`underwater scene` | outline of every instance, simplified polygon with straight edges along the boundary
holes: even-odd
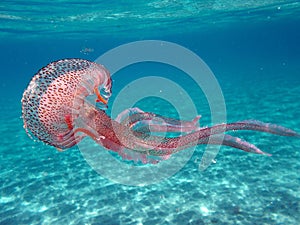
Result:
[[[0,125],[1,138],[0,153],[0,225],[32,224],[109,225],[203,225],[257,224],[264,225],[295,225],[300,223],[300,16],[300,1],[276,0],[250,1],[210,0],[203,1],[191,0],[108,1],[66,0],[44,1],[38,0],[18,1],[2,0],[0,4],[0,62],[1,66]]]

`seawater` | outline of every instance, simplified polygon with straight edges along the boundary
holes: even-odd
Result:
[[[272,154],[271,157],[250,154],[228,147],[222,147],[213,164],[203,171],[198,170],[205,146],[198,146],[189,161],[174,175],[154,184],[141,187],[118,184],[100,175],[92,169],[76,147],[62,153],[47,145],[30,139],[23,128],[20,99],[32,76],[42,67],[53,61],[64,58],[82,58],[94,61],[105,52],[122,44],[149,39],[174,42],[191,50],[204,60],[213,72],[222,90],[225,101],[227,121],[232,122],[247,119],[256,119],[285,126],[300,132],[300,88],[299,1],[264,1],[259,5],[225,1],[205,1],[206,5],[196,1],[141,1],[135,5],[132,1],[122,4],[116,1],[109,3],[98,1],[88,4],[83,1],[57,1],[50,4],[37,1],[29,1],[25,4],[2,1],[0,13],[1,62],[0,129],[1,133],[0,158],[0,224],[144,224],[298,224],[300,220],[300,139],[248,131],[230,133],[256,145],[261,149]],[[113,93],[108,107],[113,105],[115,97],[130,82],[151,75],[167,77],[180,85],[193,99],[198,114],[202,115],[200,122],[201,126],[211,125],[211,113],[205,94],[195,84],[184,78],[181,71],[154,63],[144,63],[121,71],[113,77]],[[178,113],[172,105],[162,99],[148,97],[134,104],[145,111],[151,111],[169,117],[178,117]],[[185,114],[184,119],[193,119],[196,115]]]

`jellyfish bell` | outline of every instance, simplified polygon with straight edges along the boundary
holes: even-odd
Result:
[[[24,123],[24,127],[28,133],[31,133],[40,140],[48,144],[62,149],[69,146],[64,142],[69,138],[73,136],[74,121],[78,118],[81,108],[86,102],[85,97],[92,95],[96,95],[96,101],[101,102],[104,110],[111,93],[111,81],[109,71],[101,65],[82,59],[63,59],[49,64],[38,71],[29,83],[28,87],[24,92],[22,99],[22,115]]]

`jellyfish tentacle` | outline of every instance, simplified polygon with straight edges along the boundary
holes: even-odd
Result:
[[[219,145],[223,145],[231,147],[242,150],[246,152],[258,154],[262,154],[264,155],[271,156],[271,154],[264,152],[258,148],[254,145],[240,138],[232,136],[227,134],[222,135],[216,134],[218,135],[213,135],[199,139],[198,144],[197,142],[198,145],[203,144]]]
[[[293,130],[286,128],[282,126],[270,123],[265,123],[261,121],[255,120],[245,120],[236,122],[243,130],[253,130],[265,132],[274,134],[282,136],[289,136],[300,137],[300,134],[299,134]]]
[[[266,124],[261,122],[257,126],[257,121],[253,124],[247,120],[247,123],[243,122],[234,123],[228,124],[221,124],[213,126],[214,127],[203,128],[198,131],[178,137],[170,138],[157,139],[154,135],[146,140],[139,140],[135,134],[134,145],[125,143],[123,143],[125,147],[130,149],[136,151],[147,154],[156,155],[168,155],[173,154],[185,148],[190,147],[197,144],[204,143],[211,144],[208,140],[209,137],[213,135],[221,134],[225,131],[238,130],[253,130],[266,132],[270,133],[270,132],[274,133],[273,130],[266,129]],[[225,135],[223,142],[217,142],[220,144],[226,145],[237,148],[249,152],[268,155],[268,153],[265,153],[253,145],[238,138],[229,135]],[[285,128],[282,130],[280,127],[280,132],[276,132],[276,134],[281,135],[285,135],[287,134],[292,135],[296,132],[290,132],[290,130]],[[134,140],[132,138],[128,140]],[[270,124],[267,125],[270,127]]]
[[[257,131],[274,134],[281,136],[291,136],[300,137],[300,135],[296,132],[290,129],[274,124],[261,122],[262,121],[252,120],[244,120],[246,121],[242,121],[226,124],[221,124],[215,125],[211,127],[202,128],[198,131],[203,135],[205,136],[209,133],[212,135],[222,133],[227,131],[248,130]]]
[[[146,112],[141,114],[136,114],[132,116],[130,116],[130,120],[132,119],[134,120],[130,122],[130,127],[136,128],[147,127],[152,131],[157,132],[172,132],[187,133],[195,131],[199,129],[200,129],[198,122],[200,118],[200,116],[195,117],[192,121],[187,121],[177,120]],[[138,118],[133,118],[136,117]]]
[[[199,121],[202,116],[197,116],[191,121],[176,120],[176,119],[166,117],[156,114],[142,111],[138,108],[131,108],[125,110],[117,116],[116,121],[135,130],[141,130],[145,127],[154,132],[181,132],[179,133],[187,132],[191,132],[199,129]]]
[[[229,146],[232,147],[248,152],[257,154],[261,154],[269,156],[271,156],[271,154],[264,152],[258,148],[254,145],[248,142],[243,140],[240,138],[232,136],[231,135],[225,134],[222,144],[223,145]]]

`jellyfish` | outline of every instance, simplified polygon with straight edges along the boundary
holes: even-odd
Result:
[[[22,96],[22,117],[27,134],[34,137],[47,144],[55,147],[60,151],[73,147],[86,137],[90,137],[98,144],[111,151],[118,153],[123,159],[139,161],[145,164],[149,163],[154,164],[168,159],[179,151],[201,144],[223,145],[228,146],[247,152],[271,156],[269,153],[264,152],[254,145],[237,137],[232,136],[224,132],[242,130],[251,130],[270,133],[278,135],[300,137],[295,131],[275,124],[267,123],[256,120],[244,120],[232,123],[217,124],[210,127],[203,127],[199,125],[200,116],[196,116],[192,121],[184,121],[166,117],[150,112],[145,112],[138,108],[126,109],[118,115],[116,119],[112,119],[106,112],[111,94],[112,82],[109,71],[102,65],[83,59],[63,59],[51,63],[40,69],[34,76]]]

